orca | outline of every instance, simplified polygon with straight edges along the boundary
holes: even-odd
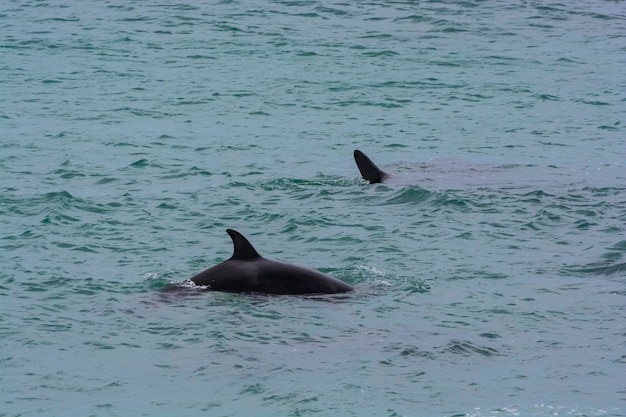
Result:
[[[227,260],[199,273],[187,280],[197,286],[202,286],[209,290],[226,292],[275,294],[279,295],[330,294],[348,292],[354,290],[351,286],[342,281],[312,269],[267,259],[261,256],[244,236],[235,230],[227,229],[226,231],[232,239],[234,247],[233,255]]]
[[[370,184],[381,183],[390,176],[388,174],[377,167],[375,163],[370,160],[364,153],[359,150],[354,150],[354,158],[358,168],[363,178],[364,179],[370,182]]]

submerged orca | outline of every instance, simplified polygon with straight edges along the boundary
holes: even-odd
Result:
[[[244,236],[232,229],[226,229],[233,242],[234,248],[233,255],[229,259],[198,274],[189,279],[197,286],[206,286],[209,290],[229,292],[250,292],[270,294],[331,294],[352,291],[352,287],[342,281],[317,271],[299,266],[271,260],[262,257]]]
[[[364,179],[370,182],[370,184],[379,183],[383,182],[390,175],[377,167],[364,153],[359,150],[354,150],[354,158],[358,168],[361,174]]]

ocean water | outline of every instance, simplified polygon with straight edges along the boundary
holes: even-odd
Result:
[[[626,408],[626,3],[618,1],[280,1],[164,2],[107,0],[97,2],[8,0],[0,6],[0,416],[625,416]],[[306,297],[202,292],[187,294],[161,290],[229,257],[233,250],[225,228],[243,232],[262,255],[322,270],[356,287],[347,297]],[[387,184],[370,185],[360,178],[351,154],[360,148],[393,177]]]

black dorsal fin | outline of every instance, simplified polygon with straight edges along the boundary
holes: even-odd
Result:
[[[227,232],[231,238],[233,242],[234,247],[234,251],[231,259],[241,259],[239,260],[260,258],[261,257],[255,249],[250,243],[243,235],[236,231],[232,229],[226,229]]]
[[[364,153],[359,150],[354,150],[354,158],[356,163],[363,178],[368,181],[372,184],[377,183],[381,183],[384,179],[388,177],[388,174],[378,168]]]

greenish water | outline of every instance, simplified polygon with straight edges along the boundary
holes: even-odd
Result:
[[[470,1],[390,2],[245,2],[185,3],[113,2],[8,2],[0,5],[0,390],[0,416],[256,415],[453,416],[621,416],[625,414],[626,168],[624,124],[626,112],[626,9],[621,2],[597,1],[578,3]],[[220,293],[174,294],[159,291],[229,257],[233,249],[225,228],[242,231],[262,255],[322,270],[356,287],[349,297],[277,297]],[[371,185],[360,179],[351,153],[358,147],[394,177],[387,184]]]

